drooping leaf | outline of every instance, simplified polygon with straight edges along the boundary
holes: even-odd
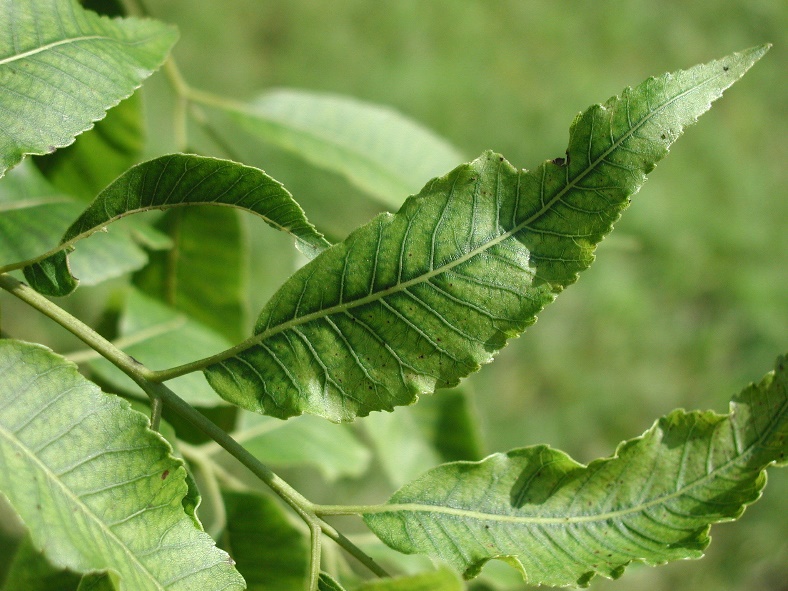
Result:
[[[454,572],[446,568],[407,576],[376,580],[367,582],[358,587],[355,591],[463,591],[464,585]]]
[[[128,293],[119,324],[119,338],[115,343],[139,361],[152,367],[164,367],[181,363],[222,350],[231,344],[225,338],[186,315],[177,311],[131,288]],[[214,392],[200,373],[193,373],[168,381],[168,387],[191,404],[197,406],[216,406],[225,404]],[[97,354],[86,361],[94,374],[121,392],[135,396],[144,396],[139,387],[113,364]]]
[[[51,183],[63,192],[89,201],[118,176],[141,159],[144,142],[144,128],[140,95],[135,94],[109,110],[105,118],[97,122],[92,129],[80,135],[73,144],[48,155],[35,157],[33,161]]]
[[[59,238],[83,209],[84,205],[64,194],[47,182],[30,163],[22,163],[3,178],[0,184],[0,262],[4,265],[22,264],[57,246]],[[143,224],[138,224],[121,232],[97,236],[95,240],[89,242],[71,259],[74,271],[86,285],[93,285],[140,268],[148,261],[147,255],[137,244],[142,241],[150,247],[161,248],[170,244],[161,241],[168,239]]]
[[[532,172],[517,170],[500,156],[490,152],[427,184],[419,195],[409,198],[396,215],[382,214],[296,272],[261,311],[252,337],[205,370],[210,383],[224,398],[244,408],[284,418],[307,412],[340,422],[412,402],[439,387],[450,387],[491,359],[496,351],[534,322],[537,313],[592,263],[595,245],[604,237],[657,161],[666,155],[669,145],[769,48],[759,47],[687,70],[652,79],[580,114],[572,124],[566,158],[543,163]]]
[[[654,565],[671,560],[700,557],[709,540],[710,524],[739,518],[747,505],[758,499],[766,482],[765,468],[773,463],[785,464],[788,447],[788,379],[784,356],[758,385],[751,385],[734,398],[728,415],[677,410],[657,421],[643,436],[621,444],[614,456],[583,466],[561,452],[542,445],[493,455],[478,463],[460,462],[440,466],[396,492],[388,502],[365,514],[365,523],[385,542],[403,553],[425,553],[449,563],[469,577],[476,576],[484,563],[497,557],[520,569],[530,585],[586,585],[596,573],[616,579],[632,560]]]
[[[283,186],[260,170],[229,161],[193,155],[173,154],[154,159],[133,167],[102,191],[66,232],[56,253],[24,269],[25,275],[33,288],[46,295],[64,296],[76,289],[78,282],[69,272],[67,251],[77,241],[105,228],[110,223],[130,214],[157,209],[168,209],[193,205],[209,205],[234,207],[246,210],[263,218],[271,227],[288,232],[295,238],[297,246],[309,256],[313,256],[329,245],[306,219],[303,211]]]
[[[197,529],[180,503],[187,491],[184,464],[170,455],[170,446],[156,433],[149,430],[147,417],[130,409],[127,402],[102,392],[78,373],[74,365],[41,346],[0,339],[0,488],[27,525],[33,542],[55,566],[81,572],[110,569],[120,574],[122,590],[242,590],[244,581],[232,567],[226,554],[215,547],[208,535]]]
[[[171,237],[173,245],[168,251],[150,254],[151,262],[136,274],[133,282],[145,292],[165,302],[233,341],[238,341],[246,330],[246,297],[243,292],[246,284],[246,242],[237,212],[227,208],[212,208],[196,207],[170,210],[156,226]]]
[[[354,434],[347,426],[330,424],[315,417],[305,416],[293,421],[284,422],[280,420],[251,413],[243,413],[239,421],[239,429],[233,433],[234,438],[245,446],[247,450],[265,464],[280,467],[313,466],[330,482],[340,478],[359,478],[367,469],[371,459],[371,452]]]
[[[288,520],[280,505],[268,496],[255,493],[225,492],[224,496],[227,510],[227,526],[219,542],[235,561],[238,569],[246,579],[248,591],[299,591],[306,588],[309,575],[309,544],[307,535]]]
[[[178,35],[173,27],[151,20],[105,18],[84,9],[74,0],[0,0],[0,106],[0,177],[28,154],[46,154],[72,143],[75,136],[92,127],[93,123],[103,118],[107,110],[129,95],[164,61]]]
[[[254,137],[289,151],[315,165],[338,173],[391,208],[398,209],[405,197],[418,191],[426,181],[442,173],[464,160],[463,156],[445,140],[412,120],[390,108],[363,102],[353,98],[288,89],[277,89],[266,93],[247,105],[215,104],[210,106],[224,110],[231,121]]]

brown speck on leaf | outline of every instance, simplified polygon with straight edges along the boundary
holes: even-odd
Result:
[[[729,69],[729,67],[727,66],[723,66],[723,71],[727,72]]]
[[[169,470],[166,470],[162,473],[161,478],[163,480],[164,480],[168,477],[169,473]]]

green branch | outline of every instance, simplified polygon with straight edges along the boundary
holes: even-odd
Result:
[[[165,386],[149,379],[155,373],[121,350],[88,326],[22,282],[6,274],[0,274],[0,287],[37,310],[63,327],[115,365],[133,380],[151,398],[151,427],[157,430],[163,405],[175,412],[227,451],[292,508],[309,526],[312,537],[312,555],[311,589],[316,589],[320,563],[320,532],[326,534],[378,576],[389,576],[374,561],[349,540],[320,518],[316,510],[317,505],[312,503],[256,458],[228,434]]]

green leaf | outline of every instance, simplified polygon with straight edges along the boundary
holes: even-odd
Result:
[[[89,201],[118,176],[140,160],[144,145],[144,128],[140,95],[134,94],[110,110],[105,118],[95,124],[92,129],[80,135],[72,145],[45,156],[34,157],[33,161],[51,183],[62,191]]]
[[[184,464],[170,455],[170,446],[156,433],[149,430],[147,417],[130,409],[128,402],[104,393],[78,373],[75,366],[42,346],[0,339],[0,488],[26,523],[33,541],[54,565],[80,572],[111,569],[120,575],[123,590],[243,590],[243,579],[232,567],[226,554],[216,548],[208,535],[197,529],[180,504],[187,491]]]
[[[36,549],[28,536],[23,539],[15,555],[3,587],[3,591],[35,590],[48,591],[75,591],[81,580],[81,576],[73,572],[55,567],[47,560],[42,551]]]
[[[23,163],[5,177],[0,184],[0,260],[4,264],[19,266],[56,246],[59,238],[84,207],[81,203],[63,194],[46,181],[38,170],[28,163]],[[137,269],[146,264],[148,257],[136,242],[144,240],[146,244],[162,248],[161,235],[141,224],[136,224],[130,229],[111,234],[102,234],[86,244],[72,259],[74,270],[85,284],[92,285]]]
[[[115,343],[127,353],[145,364],[166,366],[178,364],[225,348],[231,343],[214,331],[193,320],[185,314],[177,311],[134,289],[129,289],[119,325],[119,338]],[[215,406],[224,404],[199,373],[191,373],[168,382],[168,387],[191,404],[197,406]],[[86,359],[79,359],[87,362],[95,376],[105,381],[118,391],[134,396],[144,396],[138,386],[124,373],[98,354],[92,354]]]
[[[134,283],[145,292],[165,302],[233,341],[240,339],[246,328],[246,298],[244,292],[246,273],[246,242],[237,212],[227,208],[195,207],[168,211],[156,227],[171,237],[173,245],[167,252],[152,253],[150,263],[134,276]]]
[[[329,245],[306,219],[303,211],[283,186],[260,170],[229,161],[192,155],[174,154],[154,159],[133,167],[101,192],[76,221],[68,228],[61,241],[60,250],[49,257],[25,268],[25,275],[33,288],[46,295],[63,297],[77,288],[77,282],[68,269],[67,251],[75,242],[104,228],[110,223],[130,214],[157,209],[168,209],[193,205],[208,205],[236,207],[260,215],[271,227],[288,232],[295,238],[297,246],[308,256],[313,256]]]
[[[117,577],[105,572],[92,572],[81,576],[69,570],[57,568],[48,562],[42,551],[35,549],[28,535],[23,540],[14,558],[2,589],[6,591],[117,591],[119,584]]]
[[[358,587],[355,591],[463,591],[464,586],[455,573],[447,568],[440,569],[408,576],[398,577],[367,582]]]
[[[700,557],[709,540],[709,524],[739,518],[747,505],[758,499],[766,482],[765,468],[772,463],[784,464],[788,447],[788,380],[784,357],[777,360],[777,369],[733,399],[729,415],[677,410],[656,422],[643,436],[621,444],[612,458],[598,460],[585,467],[563,453],[543,445],[493,455],[478,463],[462,462],[442,465],[396,492],[387,503],[365,513],[365,522],[385,543],[404,553],[425,553],[449,563],[469,577],[476,576],[485,562],[498,557],[519,569],[530,585],[586,585],[596,573],[616,579],[632,560],[654,565],[671,560]]]
[[[532,172],[516,170],[500,156],[490,152],[427,184],[419,195],[409,198],[396,215],[383,214],[300,269],[262,309],[252,337],[205,370],[210,383],[224,398],[244,408],[284,418],[307,412],[340,422],[409,403],[437,388],[451,386],[492,359],[495,352],[535,321],[536,314],[592,263],[595,245],[604,237],[657,161],[667,154],[668,146],[768,49],[762,46],[684,71],[652,79],[580,114],[571,127],[566,159],[545,162]]]
[[[371,454],[368,448],[361,443],[348,426],[330,424],[315,417],[305,416],[295,420],[286,422],[252,413],[243,413],[239,421],[239,430],[233,433],[233,437],[243,445],[251,453],[265,464],[282,467],[314,466],[329,481],[334,481],[340,478],[358,478],[366,472],[370,462]]]
[[[72,143],[75,136],[91,128],[94,122],[103,118],[107,110],[131,94],[166,58],[177,37],[175,28],[151,20],[106,18],[81,8],[75,0],[0,0],[0,106],[0,177],[28,154],[46,154]]]
[[[429,179],[445,171],[465,158],[446,141],[422,126],[392,109],[342,96],[313,93],[289,89],[277,89],[266,93],[247,105],[212,103],[211,107],[222,109],[236,125],[254,137],[289,151],[315,165],[338,173],[388,206],[398,208],[405,196],[415,193]]]
[[[318,585],[318,591],[345,591],[345,589],[335,580],[329,575],[327,573],[321,572],[319,576]]]
[[[309,576],[309,545],[307,536],[287,519],[280,505],[268,496],[254,493],[224,492],[227,511],[227,527],[220,539],[221,546],[233,557],[239,570],[245,577],[249,591],[292,591],[306,589]]]

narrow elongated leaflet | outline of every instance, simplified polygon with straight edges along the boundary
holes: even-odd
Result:
[[[184,510],[182,501],[187,492],[186,471],[182,461],[172,457],[170,445],[157,433],[150,430],[148,419],[116,396],[105,394],[78,373],[76,366],[42,346],[2,338],[0,344],[0,489],[27,525],[34,546],[41,549],[54,566],[84,572],[110,569],[120,575],[121,591],[240,591],[246,586],[226,553],[220,550]]]
[[[536,320],[536,314],[593,262],[595,245],[603,238],[658,161],[667,154],[669,145],[769,48],[764,45],[686,70],[652,79],[580,114],[572,124],[566,157],[545,162],[532,171],[518,170],[492,151],[428,183],[419,194],[408,199],[396,215],[382,214],[299,270],[274,296],[260,314],[252,338],[221,355],[204,372],[220,396],[245,408],[284,418],[308,412],[339,422],[412,402],[437,388],[451,386],[492,359],[494,353]]]
[[[563,453],[543,445],[492,455],[481,462],[459,462],[439,466],[396,492],[386,504],[377,506],[364,515],[365,522],[386,544],[403,553],[424,553],[449,563],[471,579],[489,559],[501,558],[519,569],[529,584],[559,586],[586,585],[596,573],[616,579],[633,560],[654,565],[677,559],[698,558],[710,540],[708,533],[711,523],[735,519],[759,497],[766,482],[765,468],[773,463],[784,466],[788,449],[788,378],[784,356],[758,385],[751,385],[734,398],[728,415],[677,410],[656,422],[643,436],[621,444],[614,456],[583,466]]]
[[[65,233],[58,250],[50,256],[24,268],[25,276],[33,288],[46,295],[64,296],[76,289],[79,280],[71,275],[68,264],[68,251],[74,248],[74,243],[104,228],[110,223],[131,214],[151,210],[200,205],[228,206],[246,210],[261,217],[272,227],[289,233],[295,238],[297,246],[308,256],[314,256],[328,246],[328,242],[307,220],[303,211],[290,194],[280,183],[260,170],[230,161],[193,155],[172,154],[145,162],[130,169],[102,191]]]
[[[107,110],[129,95],[154,71],[163,63],[177,37],[177,31],[172,27],[152,20],[107,18],[83,9],[76,0],[0,0],[0,131],[0,177],[27,154],[46,154],[72,143],[76,135],[92,127],[94,122],[103,118]]]

